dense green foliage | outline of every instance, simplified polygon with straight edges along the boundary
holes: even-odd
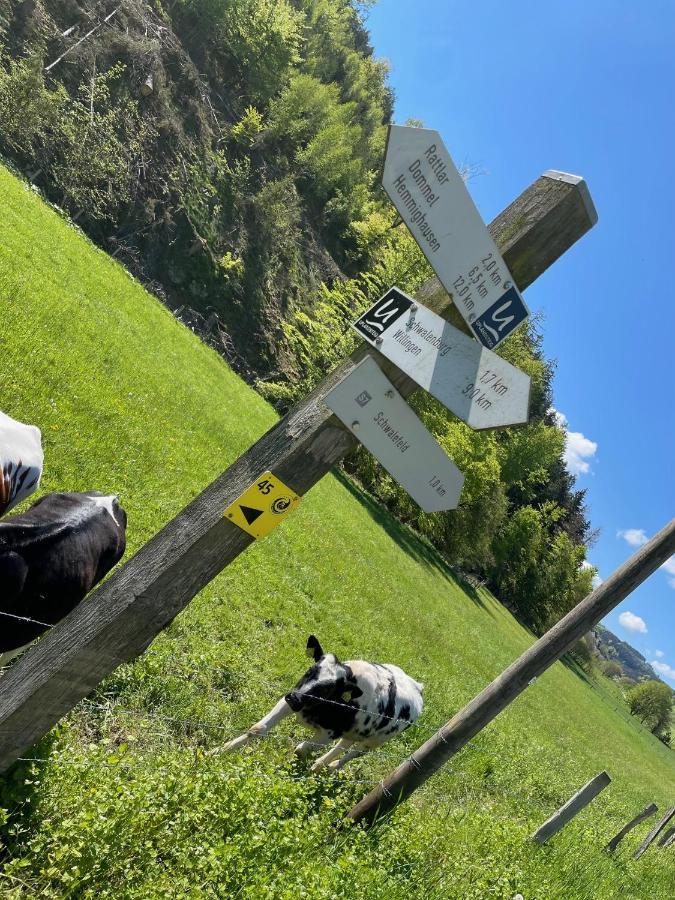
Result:
[[[663,682],[656,680],[650,680],[635,686],[628,694],[628,702],[631,713],[655,734],[661,734],[670,722],[670,716],[673,704],[673,690]]]
[[[485,589],[464,589],[434,549],[343,478],[328,477],[312,490],[282,528],[252,547],[208,586],[138,661],[121,667],[34,750],[37,762],[19,764],[0,783],[2,815],[0,893],[9,900],[44,898],[248,898],[332,900],[510,900],[517,891],[529,898],[669,900],[675,892],[674,856],[653,849],[636,863],[630,856],[649,825],[634,830],[611,858],[600,848],[637,810],[654,801],[665,808],[675,792],[675,756],[631,716],[611,682],[582,678],[560,663],[546,673],[385,824],[369,832],[335,828],[350,805],[529,645],[533,638]],[[41,425],[46,454],[43,491],[93,488],[118,492],[128,513],[130,555],[276,420],[273,411],[209,349],[105,255],[92,248],[29,190],[0,168],[3,216],[0,222],[0,406],[10,414]],[[304,642],[311,631],[340,656],[394,661],[425,682],[426,709],[418,727],[336,775],[311,776],[292,760],[291,744],[306,732],[287,721],[271,739],[238,756],[206,755],[270,708],[305,668]],[[530,833],[584,782],[606,767],[613,784],[547,846],[536,847]]]
[[[348,0],[179,0],[167,5],[126,0],[107,26],[75,45],[91,26],[91,13],[82,0],[44,0],[21,4],[0,0],[0,150],[24,170],[104,248],[113,251],[175,308],[179,308],[247,374],[253,368],[259,375],[285,365],[276,345],[281,321],[290,301],[307,304],[320,283],[357,270],[365,259],[359,228],[384,202],[375,194],[375,173],[380,165],[391,104],[384,64],[374,60],[357,6]],[[154,80],[151,93],[142,93],[148,75]]]

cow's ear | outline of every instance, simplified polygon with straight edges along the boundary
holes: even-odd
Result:
[[[306,650],[306,655],[318,662],[320,658],[324,655],[324,653],[318,640],[314,635],[310,635],[307,641]]]

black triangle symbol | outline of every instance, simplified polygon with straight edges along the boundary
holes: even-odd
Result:
[[[259,517],[259,516],[263,514],[262,510],[251,508],[240,504],[240,509],[246,520],[249,525],[253,524]]]

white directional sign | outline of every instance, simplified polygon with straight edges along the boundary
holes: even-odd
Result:
[[[371,357],[366,357],[347,377],[328,393],[325,399],[326,404],[427,513],[457,508],[465,476],[448,457]]]
[[[353,328],[405,373],[471,427],[477,430],[527,422],[528,417],[530,380],[529,376],[493,353],[394,286],[354,323]]]
[[[438,133],[432,130],[390,125],[382,182],[387,193],[444,286],[478,339],[486,347],[493,348],[526,319],[529,313],[495,244]]]

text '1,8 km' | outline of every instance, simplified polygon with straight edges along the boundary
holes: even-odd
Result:
[[[382,182],[385,190],[433,268],[442,284],[479,341],[490,349],[495,347],[527,318],[529,313],[511,275],[438,133],[434,130],[391,125],[389,131]]]
[[[400,369],[471,427],[477,430],[524,423],[528,420],[530,377],[471,338],[394,286],[354,323],[354,329]]]

